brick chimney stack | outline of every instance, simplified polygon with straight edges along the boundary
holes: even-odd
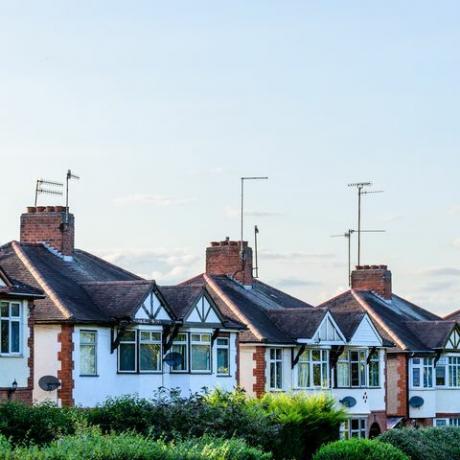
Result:
[[[390,300],[392,296],[392,278],[391,271],[388,270],[386,265],[366,265],[362,266],[356,266],[356,269],[352,272],[351,279],[351,289],[372,291],[384,298]]]
[[[252,250],[248,245],[247,241],[243,241],[243,261],[241,257],[241,241],[232,241],[227,237],[224,241],[216,242],[211,242],[211,246],[206,249],[206,273],[212,275],[228,275],[245,285],[253,285],[253,259]]]
[[[68,214],[68,222],[66,222],[66,216],[65,207],[61,206],[40,206],[36,207],[28,207],[26,213],[21,214],[20,231],[20,243],[45,243],[65,256],[71,256],[74,249],[74,218],[73,214]]]

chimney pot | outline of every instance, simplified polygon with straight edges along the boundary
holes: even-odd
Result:
[[[365,265],[363,266],[357,266],[355,270],[352,272],[351,279],[351,285],[352,289],[366,291],[372,291],[386,299],[392,299],[392,278],[391,271],[387,270],[387,265]]]
[[[36,207],[34,206],[30,206],[32,207],[27,207],[27,212],[30,213],[35,213],[36,211]]]
[[[45,211],[46,207],[44,206],[37,206],[36,208],[37,212],[41,213]]]

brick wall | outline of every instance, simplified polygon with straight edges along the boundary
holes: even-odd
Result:
[[[60,344],[60,350],[57,357],[60,364],[60,369],[58,372],[58,377],[61,382],[61,386],[58,390],[58,398],[64,407],[74,406],[73,393],[74,383],[72,374],[74,369],[73,356],[73,342],[72,337],[74,329],[74,326],[69,324],[63,324],[61,327],[61,331],[58,335],[58,341]]]
[[[403,353],[388,353],[387,356],[386,376],[387,392],[386,396],[387,404],[387,410],[388,416],[408,417],[408,385],[407,354]]]
[[[369,414],[368,419],[368,430],[370,430],[373,424],[376,423],[379,427],[381,433],[387,431],[387,415],[385,411],[374,411]]]
[[[228,275],[233,276],[238,281],[246,285],[251,285],[253,282],[253,258],[252,251],[247,242],[243,242],[243,260],[241,257],[241,241],[231,241],[227,238],[225,241],[217,242],[212,242],[210,247],[206,248],[206,273],[210,275]]]
[[[21,214],[20,233],[20,239],[21,243],[40,243],[45,242],[50,246],[65,255],[71,255],[74,248],[74,216],[69,213],[67,225],[65,222],[65,208],[61,206],[50,207],[29,207],[27,213]]]
[[[253,374],[255,378],[255,382],[253,385],[253,391],[257,397],[261,397],[265,393],[266,379],[266,373],[265,351],[265,347],[261,346],[256,346],[255,351],[253,354],[253,364],[254,362],[253,370]]]
[[[372,291],[386,299],[391,299],[392,293],[392,286],[391,271],[388,270],[386,265],[373,265],[371,266],[365,265],[363,266],[357,266],[355,270],[352,272],[351,279],[351,283],[352,289]]]

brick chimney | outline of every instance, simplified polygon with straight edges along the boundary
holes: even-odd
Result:
[[[248,245],[247,241],[243,241],[243,261],[241,257],[241,241],[232,241],[227,237],[224,241],[216,242],[211,242],[211,246],[206,249],[206,273],[212,275],[228,275],[245,285],[252,285],[253,281],[253,259],[252,250]]]
[[[366,265],[362,266],[356,266],[356,269],[352,272],[351,279],[351,289],[360,290],[372,291],[384,298],[390,300],[392,295],[392,288],[391,271],[388,270],[386,265]]]
[[[20,233],[20,243],[45,243],[65,256],[71,256],[74,248],[74,218],[73,214],[68,214],[68,221],[66,224],[66,216],[65,207],[61,206],[40,206],[36,207],[28,207],[26,213],[21,214]]]

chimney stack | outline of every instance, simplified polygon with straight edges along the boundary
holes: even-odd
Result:
[[[391,301],[392,295],[392,278],[391,271],[388,270],[386,265],[364,265],[362,266],[356,266],[356,269],[352,272],[351,279],[351,288],[357,290],[372,291],[384,298]]]
[[[232,241],[227,237],[224,241],[216,242],[211,242],[211,246],[206,249],[206,274],[213,275],[226,275],[232,277],[236,280],[245,285],[253,285],[253,259],[252,250],[248,245],[247,241],[243,241],[243,252],[241,253],[241,241]]]
[[[21,214],[20,231],[20,243],[44,243],[48,245],[65,256],[71,256],[74,249],[74,218],[73,214],[66,214],[66,208],[63,206],[39,206],[35,207],[28,207],[26,213]]]

